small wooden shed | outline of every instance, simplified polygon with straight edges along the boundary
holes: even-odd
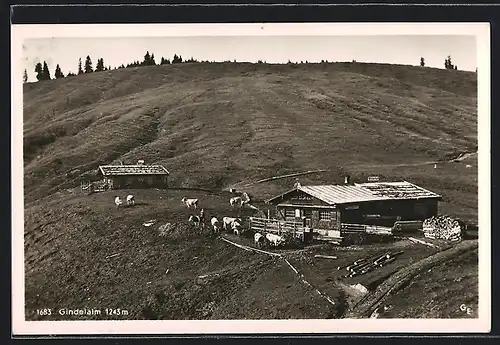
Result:
[[[99,172],[103,179],[103,181],[111,189],[144,188],[157,188],[162,189],[168,187],[168,180],[169,172],[163,165],[147,165],[142,162],[144,161],[139,161],[138,164],[132,165],[105,165],[99,166]]]

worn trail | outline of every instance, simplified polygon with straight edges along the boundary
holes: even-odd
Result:
[[[332,305],[336,305],[332,298],[327,295],[311,285],[305,278],[303,274],[302,274],[281,254],[260,250],[255,248],[243,245],[238,244],[221,237],[222,240],[228,243],[237,247],[248,251],[252,251],[276,257],[282,258],[285,262],[300,279],[302,283],[306,285],[312,289],[320,296],[326,300],[326,301]]]

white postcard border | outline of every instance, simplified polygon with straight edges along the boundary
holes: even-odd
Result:
[[[246,24],[126,24],[71,25],[61,24],[39,25],[11,25],[11,67],[12,111],[11,115],[12,208],[12,331],[14,335],[81,334],[190,334],[305,333],[309,334],[330,333],[448,333],[489,332],[491,325],[491,255],[490,134],[490,23],[278,23],[264,23]],[[226,320],[104,321],[24,321],[24,234],[23,161],[22,42],[29,38],[56,37],[145,37],[180,36],[269,36],[375,35],[476,35],[477,49],[478,81],[478,159],[479,275],[479,310],[477,319],[384,319],[280,320]]]

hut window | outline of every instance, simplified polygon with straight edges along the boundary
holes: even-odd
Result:
[[[303,212],[303,216],[307,218],[307,219],[311,219],[312,212],[311,209],[305,209]]]
[[[319,210],[319,220],[330,220],[331,218],[330,211],[328,210],[324,210],[326,211],[321,210],[320,212]]]

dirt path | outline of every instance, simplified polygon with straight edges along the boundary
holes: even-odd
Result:
[[[298,269],[291,264],[284,255],[288,254],[292,254],[295,252],[291,252],[280,254],[266,251],[243,245],[238,244],[228,240],[223,237],[219,237],[225,242],[247,251],[252,251],[281,258],[291,269],[300,279],[302,283],[312,289],[320,296],[330,303],[332,305],[336,305],[332,298],[327,295],[311,285],[305,278],[304,275],[299,272]]]
[[[344,318],[360,318],[369,317],[383,302],[391,294],[403,288],[413,278],[425,270],[445,261],[449,260],[458,255],[464,252],[477,248],[478,244],[477,241],[464,241],[451,248],[442,251],[430,256],[402,269],[394,274],[389,278],[377,287],[375,291],[370,293],[365,296],[345,314]]]
[[[346,165],[342,167],[344,168],[369,169],[383,167],[409,167],[429,165],[455,162],[464,160],[472,156],[477,154],[477,152],[462,152],[454,158],[442,161],[437,160],[420,162],[410,163],[386,164],[353,165]],[[306,175],[311,174],[325,172],[330,171],[325,169],[318,170],[312,170],[290,174],[274,176],[252,182],[246,183],[242,181],[234,184],[227,188],[245,187],[249,187],[256,184],[268,182],[280,179],[293,177]]]
[[[263,179],[248,183],[244,184],[241,184],[245,182],[240,182],[233,185],[228,188],[244,187],[248,187],[257,184],[267,182],[274,180],[292,177],[299,176],[301,176],[316,173],[326,172],[329,170],[322,169],[320,170],[311,170],[309,171],[290,174],[282,175],[275,176]]]

